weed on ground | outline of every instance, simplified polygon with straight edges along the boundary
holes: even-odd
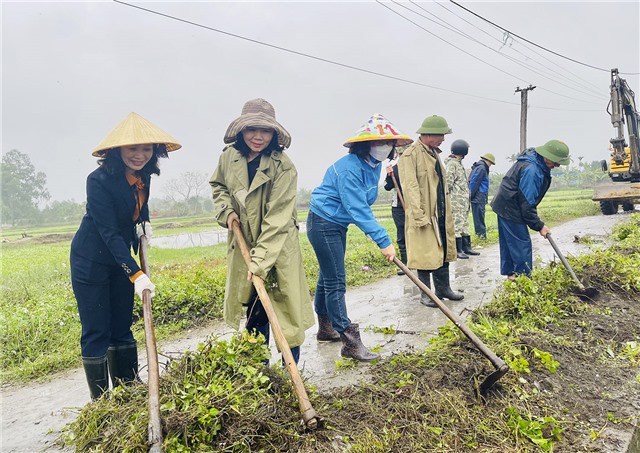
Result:
[[[584,302],[575,296],[571,278],[561,266],[550,266],[508,283],[496,293],[492,302],[474,313],[467,323],[486,345],[507,362],[511,370],[484,396],[478,394],[479,383],[495,368],[451,323],[443,327],[424,352],[399,354],[370,367],[370,377],[366,383],[319,393],[309,386],[312,405],[323,420],[318,430],[306,431],[300,421],[298,405],[289,380],[280,366],[266,367],[261,363],[269,353],[262,341],[242,333],[228,341],[213,341],[173,362],[161,378],[161,407],[166,449],[173,452],[225,451],[336,452],[570,452],[583,451],[607,453],[619,451],[623,442],[615,433],[631,429],[640,411],[640,266],[640,220],[634,215],[631,224],[614,232],[615,247],[570,259],[580,279],[601,291],[598,298]],[[146,387],[141,384],[117,389],[100,400],[86,406],[59,441],[80,451],[146,451]]]

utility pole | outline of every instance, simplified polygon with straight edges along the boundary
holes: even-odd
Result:
[[[528,91],[532,90],[536,88],[535,86],[529,85],[529,87],[521,89],[517,86],[516,91],[521,93],[521,104],[520,127],[520,152],[524,151],[526,148],[527,116],[528,100]]]

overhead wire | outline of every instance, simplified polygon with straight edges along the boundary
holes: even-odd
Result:
[[[609,73],[610,69],[601,68],[596,66],[579,61],[556,52],[529,40],[489,20],[467,8],[458,3],[454,0],[448,0],[453,4],[475,16],[484,21],[522,40],[543,50],[559,57],[584,66]],[[640,72],[620,72],[620,74],[631,75],[640,75]]]
[[[469,35],[455,28],[442,19],[437,18],[446,24],[446,26],[441,24],[406,6],[399,3],[395,0],[391,0],[391,2],[427,20],[456,33],[490,50],[528,70],[532,71],[545,78],[573,90],[589,96],[603,98],[576,88],[548,77],[539,71],[521,62],[510,56],[504,54]],[[440,40],[481,62],[505,74],[513,77],[521,81],[524,79],[506,71],[478,57],[432,32],[386,5],[380,0],[376,0],[376,2],[411,23]],[[539,89],[562,97],[581,102],[592,104],[597,104],[596,102],[577,98],[556,92],[547,88],[538,86]],[[532,84],[529,80],[527,84]]]
[[[112,0],[116,3],[173,20],[242,40],[256,44],[318,61],[388,79],[441,91],[460,95],[504,104],[520,106],[520,103],[508,101],[444,88],[431,85],[374,71],[335,61],[268,43],[201,24],[147,8],[136,5],[119,0]],[[600,111],[592,109],[572,109],[536,106],[531,107],[543,109],[565,111],[585,112]]]
[[[523,57],[532,61],[558,76],[570,82],[578,85],[585,89],[589,90],[593,93],[600,94],[601,88],[579,76],[547,58],[525,44],[514,38],[508,33],[496,27],[492,26],[493,28],[497,28],[505,37],[509,37],[517,43],[521,45],[535,54],[553,64],[556,68],[551,68],[529,56],[512,46],[507,46],[507,48],[519,54]],[[505,41],[498,38],[450,9],[444,4],[440,2],[436,2],[437,5],[459,19],[463,21],[504,46],[506,45]],[[585,83],[583,84],[557,71],[557,69],[561,69],[580,81]],[[426,11],[423,7],[411,0],[408,1],[413,4]]]

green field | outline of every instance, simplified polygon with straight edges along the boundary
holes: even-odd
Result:
[[[79,345],[80,324],[70,282],[68,257],[70,240],[78,225],[2,230],[2,266],[0,277],[2,295],[0,321],[2,348],[0,352],[1,381],[19,381],[44,378],[54,372],[81,365]],[[220,318],[226,277],[226,243],[213,246],[178,249],[162,249],[151,247],[149,253],[152,279],[158,288],[153,304],[158,339],[179,335],[185,329]],[[368,283],[393,274],[396,270],[384,261],[377,247],[352,225],[348,236],[347,271],[347,284],[351,287]],[[590,191],[550,192],[539,207],[540,216],[551,226],[576,217],[598,214],[598,206],[590,200]],[[158,236],[215,229],[219,226],[209,217],[167,218],[153,220],[154,236]],[[308,281],[314,292],[318,273],[317,261],[305,234],[301,234],[300,238]],[[391,207],[386,205],[374,205],[374,212],[394,239],[396,232],[390,215]],[[487,217],[488,235],[487,244],[497,242],[496,216],[488,208]],[[140,344],[144,342],[141,305],[136,305],[134,333]],[[370,266],[371,272],[360,272],[362,265]],[[300,220],[306,220],[307,211],[300,211]]]

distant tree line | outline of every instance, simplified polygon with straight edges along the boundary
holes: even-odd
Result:
[[[1,210],[1,225],[25,226],[79,223],[85,211],[85,201],[79,202],[72,200],[48,202],[51,198],[46,186],[46,176],[44,172],[37,172],[28,155],[14,149],[2,155],[0,176],[2,201]],[[210,193],[208,174],[188,171],[164,185],[161,198],[153,198],[149,201],[151,217],[171,217],[204,216],[213,213],[214,208]],[[608,179],[607,173],[602,171],[601,161],[585,162],[583,157],[577,157],[577,162],[553,170],[553,183],[551,189],[580,188],[591,188],[599,181]],[[300,188],[297,195],[297,209],[307,209],[311,198],[312,190]],[[390,204],[394,196],[393,191],[386,191],[381,186],[376,204]],[[494,194],[503,176],[498,173],[490,172],[490,195]],[[508,159],[514,161],[517,156],[513,155]]]

